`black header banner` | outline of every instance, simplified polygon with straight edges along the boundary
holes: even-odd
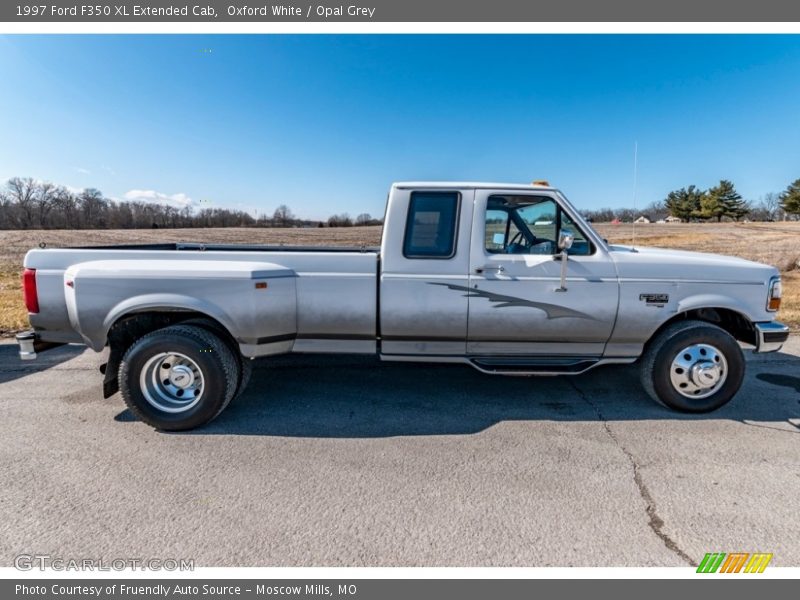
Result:
[[[75,0],[6,0],[0,4],[0,21],[23,22],[337,22],[462,22],[469,23],[494,22],[800,22],[800,3],[783,0],[671,0],[667,2],[652,0],[494,0],[490,1],[462,0],[356,0],[352,3],[333,1],[261,2],[257,0],[205,0],[201,2],[186,2],[182,0],[118,0],[86,2]]]

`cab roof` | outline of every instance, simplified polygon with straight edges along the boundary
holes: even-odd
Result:
[[[496,189],[522,191],[539,190],[557,191],[557,188],[547,185],[543,185],[535,183],[505,183],[483,182],[455,181],[409,181],[405,182],[394,182],[393,187],[401,189],[437,189],[441,188],[454,189]]]

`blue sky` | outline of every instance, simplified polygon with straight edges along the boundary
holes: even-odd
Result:
[[[382,214],[388,185],[394,180],[455,179],[526,182],[546,177],[582,208],[629,206],[632,194],[634,140],[639,144],[639,200],[640,206],[688,183],[708,188],[722,178],[732,179],[745,197],[754,200],[800,177],[800,36],[581,35],[433,36],[260,35],[78,36],[0,36],[0,178],[30,176],[76,187],[95,186],[111,197],[151,197],[270,213],[283,202],[302,217],[321,218],[335,212]]]

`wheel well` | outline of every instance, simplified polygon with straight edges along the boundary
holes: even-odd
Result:
[[[708,307],[689,310],[674,316],[660,326],[653,334],[650,339],[652,339],[666,327],[673,323],[685,320],[700,320],[716,325],[726,331],[737,340],[754,346],[756,342],[755,330],[752,323],[747,317],[736,311],[730,309],[717,307]]]
[[[154,310],[133,313],[121,316],[110,328],[107,337],[107,344],[109,348],[108,362],[101,366],[101,371],[104,375],[104,397],[108,398],[119,390],[117,374],[121,360],[127,350],[134,342],[152,331],[193,319],[201,319],[209,322],[220,332],[227,332],[227,328],[215,319],[203,313],[195,311],[163,311]],[[236,349],[237,344],[232,336],[228,333],[228,340],[223,340],[227,342]]]

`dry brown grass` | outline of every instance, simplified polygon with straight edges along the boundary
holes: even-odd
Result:
[[[774,223],[671,224],[642,224],[636,226],[636,243],[642,245],[731,255],[775,266],[784,272],[796,269],[800,253],[800,222]],[[595,228],[612,243],[631,244],[631,225],[598,224]]]
[[[218,229],[63,231],[0,231],[0,335],[13,333],[27,327],[27,315],[22,301],[19,274],[25,252],[43,242],[50,246],[95,245],[184,241],[257,244],[374,246],[380,243],[381,227],[329,229],[249,229],[240,228]],[[637,245],[656,246],[733,255],[777,266],[783,272],[784,298],[779,318],[800,331],[800,271],[797,266],[800,255],[800,222],[795,223],[707,224],[637,224],[636,233]],[[596,224],[596,228],[612,243],[631,243],[631,225]]]
[[[314,245],[374,246],[380,244],[381,226],[330,229],[326,228],[298,228],[276,229],[244,228],[177,229],[135,230],[70,230],[66,231],[46,230],[0,231],[0,265],[9,262],[20,264],[26,252],[42,243],[52,246],[78,246],[172,242],[243,243],[257,244]]]
[[[782,307],[779,312],[779,317],[781,321],[789,325],[795,332],[800,331],[800,271],[796,270],[783,273],[782,278],[783,292]]]
[[[7,335],[25,329],[28,325],[27,313],[22,298],[20,275],[19,267],[10,263],[0,263],[0,336]]]

